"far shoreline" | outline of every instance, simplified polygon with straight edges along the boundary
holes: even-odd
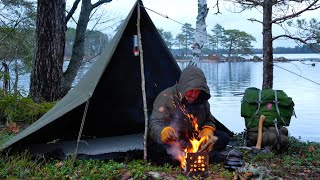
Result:
[[[224,56],[220,56],[214,55],[212,56],[205,56],[201,58],[200,59],[201,62],[262,62],[263,60],[262,56],[254,55],[252,57],[248,58],[249,57],[236,56],[232,56],[228,58]],[[278,55],[278,57],[274,57],[273,61],[276,62],[281,62],[300,61],[320,61],[320,53],[319,55],[318,53],[319,57],[305,57],[301,58],[295,57],[294,59],[285,57],[280,54],[275,54],[273,55]],[[175,58],[177,62],[191,62],[192,60],[192,59],[189,55],[189,58]],[[294,55],[292,54],[287,54],[288,55]],[[287,55],[285,54],[283,54],[283,55]]]

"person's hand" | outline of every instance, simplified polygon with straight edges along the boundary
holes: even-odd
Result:
[[[202,142],[199,149],[204,152],[210,152],[213,148],[214,143],[219,139],[215,136],[214,137],[215,128],[211,126],[204,126],[202,130],[200,132],[198,137],[201,139],[201,138],[205,138]]]
[[[178,137],[175,130],[170,126],[166,126],[161,132],[161,141],[165,143],[169,143],[177,140],[178,138]]]

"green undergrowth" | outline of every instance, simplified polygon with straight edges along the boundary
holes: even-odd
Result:
[[[0,161],[0,179],[123,179],[127,179],[131,178],[136,179],[150,179],[151,175],[147,172],[161,172],[167,174],[177,170],[169,165],[159,166],[153,166],[149,162],[141,160],[132,160],[128,162],[116,162],[111,160],[107,161],[95,160],[82,160],[70,158],[62,161],[57,160],[33,159],[26,153],[22,153],[24,154],[9,156],[1,156]]]
[[[0,179],[182,179],[233,179],[235,172],[225,169],[223,162],[210,165],[207,177],[190,177],[179,167],[175,167],[168,164],[160,166],[150,162],[139,159],[126,160],[122,162],[118,162],[111,160],[107,161],[97,160],[83,160],[71,158],[64,160],[46,159],[42,158],[34,159],[26,152],[21,154],[8,155],[3,152],[0,156]],[[281,154],[271,152],[267,154],[261,153],[255,154],[248,150],[241,150],[244,156],[243,162],[257,168],[262,167],[266,169],[268,177],[273,177],[273,179],[320,179],[320,170],[319,166],[320,158],[320,143],[310,142],[303,142],[290,136],[291,145],[287,151]],[[3,141],[8,140],[11,134],[5,134],[1,130],[0,137]]]
[[[35,103],[31,98],[25,97],[20,94],[5,94],[1,89],[0,92],[0,124],[4,125],[4,124],[13,122],[25,124],[30,124],[37,120],[38,119],[49,110],[57,103],[55,102],[49,102]]]
[[[107,161],[95,160],[75,160],[71,158],[63,161],[53,160],[48,161],[43,159],[36,159],[38,160],[31,159],[27,153],[8,157],[6,156],[1,156],[0,161],[0,179],[116,179],[180,179],[182,180],[187,179],[191,179],[181,169],[180,167],[174,167],[168,164],[161,166],[152,165],[152,163],[142,160],[132,160],[128,162],[116,162],[112,160]],[[225,170],[222,165],[216,164],[218,165],[211,165],[210,168],[211,176],[219,176],[222,178],[229,179],[233,177],[232,172]]]

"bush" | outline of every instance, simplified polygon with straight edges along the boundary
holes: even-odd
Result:
[[[56,104],[56,102],[50,102],[36,103],[30,98],[24,97],[20,95],[12,94],[4,94],[1,90],[0,93],[0,122],[4,123],[7,122],[22,122],[27,124],[31,124],[32,123],[38,119]]]

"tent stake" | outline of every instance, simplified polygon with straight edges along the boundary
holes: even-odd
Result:
[[[138,4],[137,9],[138,13],[137,14],[137,28],[138,38],[139,48],[140,54],[139,52],[140,58],[141,76],[142,95],[143,99],[144,113],[145,119],[145,123],[144,140],[144,160],[147,160],[147,143],[148,125],[148,115],[147,110],[148,112],[146,99],[145,82],[144,69],[143,52],[141,39],[140,20],[140,0],[138,0]]]

